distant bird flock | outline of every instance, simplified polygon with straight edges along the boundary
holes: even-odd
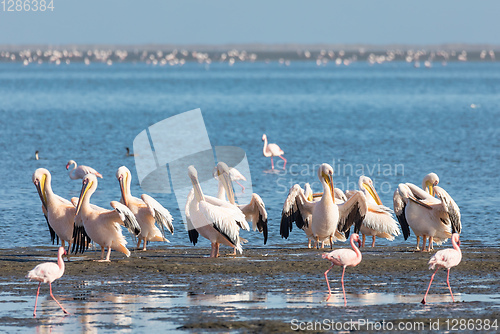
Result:
[[[459,236],[461,232],[461,218],[458,206],[447,192],[438,186],[439,178],[434,172],[423,177],[422,188],[410,183],[400,183],[394,193],[393,202],[397,221],[393,218],[391,209],[383,205],[371,179],[361,175],[358,184],[359,188],[343,191],[334,187],[333,177],[334,169],[324,162],[317,170],[317,176],[323,188],[323,193],[313,193],[308,183],[303,190],[298,183],[291,187],[284,201],[280,225],[280,237],[287,239],[295,226],[305,232],[309,247],[322,248],[327,245],[332,249],[335,242],[344,242],[349,239],[352,249],[338,249],[322,256],[333,264],[325,273],[330,299],[331,291],[327,275],[334,265],[343,267],[341,283],[346,306],[344,279],[345,267],[358,265],[363,259],[359,248],[365,247],[365,236],[371,236],[373,248],[377,237],[391,241],[400,235],[400,227],[405,240],[409,237],[411,229],[417,238],[416,250],[420,250],[420,238],[424,239],[421,251],[432,252],[434,243],[439,245],[452,238],[453,249],[442,250],[436,253],[429,262],[431,269],[445,268],[449,271],[451,267],[458,265],[461,259]],[[110,262],[111,249],[120,252],[127,257],[131,254],[122,231],[122,225],[138,240],[136,248],[145,252],[149,242],[168,242],[166,232],[174,234],[173,218],[168,209],[152,197],[146,194],[134,198],[131,192],[131,171],[125,166],[119,167],[115,174],[121,194],[119,201],[110,201],[111,210],[92,205],[90,199],[98,187],[98,178],[104,177],[93,168],[69,160],[66,166],[71,180],[82,179],[82,186],[79,196],[68,200],[56,195],[52,189],[50,172],[42,167],[35,170],[32,179],[42,203],[42,208],[49,230],[52,242],[62,243],[58,255],[58,265],[49,263],[40,265],[30,272],[27,277],[50,284],[56,279],[61,277],[64,271],[63,254],[84,252],[92,243],[101,247],[100,262]],[[218,257],[220,244],[233,249],[233,255],[243,252],[243,245],[248,241],[240,236],[240,231],[253,229],[263,234],[264,244],[268,242],[268,216],[264,202],[258,194],[252,194],[250,204],[237,204],[232,183],[245,179],[244,175],[220,161],[214,168],[213,176],[218,182],[217,197],[206,196],[199,181],[196,166],[190,166],[185,170],[192,184],[192,189],[187,197],[185,208],[187,239],[195,245],[200,235],[211,242],[210,257]],[[271,157],[271,171],[275,172],[273,157],[283,158],[285,168],[287,160],[283,157],[284,151],[276,144],[269,144],[264,133],[263,157]],[[132,155],[127,147],[127,156]],[[68,242],[67,252],[63,249]],[[426,302],[427,292],[422,302]]]
[[[0,63],[20,63],[26,66],[49,64],[60,66],[81,63],[86,65],[95,64],[103,64],[110,66],[119,63],[142,63],[153,66],[182,66],[189,62],[207,65],[214,63],[224,63],[230,66],[243,62],[254,62],[258,60],[266,63],[275,62],[282,66],[288,67],[295,61],[312,61],[318,66],[326,66],[330,64],[337,66],[348,66],[353,63],[363,61],[367,62],[372,65],[386,63],[394,61],[401,61],[411,64],[418,69],[422,61],[425,68],[431,68],[434,62],[439,62],[444,66],[450,61],[496,61],[496,56],[494,50],[465,50],[456,45],[454,49],[400,49],[396,48],[383,51],[368,51],[363,47],[353,50],[337,50],[329,49],[309,50],[302,48],[292,50],[264,52],[233,49],[222,51],[177,49],[169,50],[132,50],[108,48],[51,48],[43,50],[39,48],[28,48],[21,50],[0,50]]]

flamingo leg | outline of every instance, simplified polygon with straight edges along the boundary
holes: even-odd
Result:
[[[58,302],[54,296],[53,297],[51,286],[51,282],[49,282],[50,292],[51,297],[52,297],[61,308],[64,312],[64,313],[69,314],[70,314],[69,312],[64,309],[62,305]]]
[[[452,292],[451,287],[449,281],[449,277],[450,269],[448,269],[447,278],[447,282],[448,286],[453,302],[455,302]]]
[[[343,271],[341,279],[343,293],[344,299],[344,305],[346,308],[346,298],[344,286],[344,275],[346,266],[343,266]]]
[[[365,247],[365,243],[366,235],[362,234],[362,247]]]
[[[371,246],[372,248],[376,246],[375,245],[376,236],[372,236],[372,245]]]
[[[417,251],[420,250],[419,246],[420,240],[420,236],[417,236],[417,240],[416,249]]]
[[[274,170],[274,166],[273,157],[271,156],[272,170]]]
[[[325,278],[327,283],[329,294],[326,300],[327,302],[330,299],[331,295],[331,290],[327,276],[328,272],[334,267],[334,264],[332,264],[330,268],[324,273]]]
[[[284,160],[284,164],[283,169],[284,171],[286,169],[286,165],[287,161],[285,158],[280,155],[279,157]]]
[[[435,275],[437,272],[439,268],[437,268],[433,274],[432,274],[430,282],[427,290],[425,295],[424,296],[424,297],[421,302],[422,304],[426,304],[426,297],[430,289],[431,284]]]
[[[41,282],[39,282],[38,288],[36,296],[35,305],[33,316],[34,317],[36,317],[37,299],[38,301],[39,292],[41,284]]]
[[[245,189],[245,188],[240,182],[236,181],[235,182],[242,187],[242,193],[244,193]]]

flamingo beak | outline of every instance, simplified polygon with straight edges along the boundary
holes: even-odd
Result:
[[[67,171],[69,168],[70,164],[67,164],[66,167]]]
[[[381,199],[380,198],[378,194],[372,184],[364,183],[363,184],[364,188],[366,189],[378,205],[382,205]]]

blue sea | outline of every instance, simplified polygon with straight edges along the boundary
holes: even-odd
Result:
[[[243,236],[250,241],[246,247],[280,247],[307,242],[303,232],[294,228],[288,240],[280,238],[279,229],[282,206],[289,188],[295,183],[311,182],[314,191],[321,191],[316,174],[317,165],[326,162],[335,168],[334,183],[343,190],[357,188],[358,178],[362,173],[372,178],[384,204],[392,208],[392,195],[399,182],[410,182],[419,185],[426,173],[435,172],[440,176],[440,184],[454,199],[461,209],[463,229],[461,240],[498,247],[500,230],[498,222],[500,204],[498,168],[500,160],[500,63],[459,62],[425,68],[414,68],[411,63],[395,62],[373,65],[363,62],[342,66],[331,65],[319,67],[313,62],[293,62],[288,66],[272,63],[201,64],[189,63],[179,67],[164,67],[141,64],[42,65],[0,64],[0,248],[34,247],[50,245],[50,236],[41,209],[41,203],[31,177],[36,168],[45,167],[52,173],[52,186],[55,193],[68,199],[79,195],[81,181],[69,179],[65,166],[70,159],[94,168],[104,176],[91,202],[109,209],[109,201],[120,199],[120,190],[115,174],[118,167],[125,165],[133,172],[132,194],[138,197],[142,194],[133,158],[125,155],[125,147],[133,147],[134,137],[151,125],[182,112],[200,108],[212,146],[237,146],[245,150],[249,164],[253,190],[264,199],[269,216],[269,241],[263,246],[261,234],[246,232]],[[175,234],[169,237],[171,245],[190,246],[175,195],[150,193],[174,215]],[[271,161],[262,155],[262,133],[283,149],[288,162],[286,171],[269,173]],[[405,242],[401,234],[395,241],[377,240],[380,245],[415,245],[414,234]],[[211,247],[205,239],[195,247]],[[278,169],[283,166],[280,158],[274,158]],[[33,158],[37,149],[41,160]],[[164,244],[152,243],[151,248]]]

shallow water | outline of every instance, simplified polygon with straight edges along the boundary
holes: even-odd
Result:
[[[69,159],[94,167],[104,175],[91,202],[109,208],[109,201],[119,199],[120,194],[115,172],[120,165],[127,165],[133,174],[132,193],[138,196],[142,193],[135,172],[134,158],[125,156],[125,149],[143,129],[170,116],[201,107],[212,146],[234,145],[245,149],[248,158],[254,190],[263,198],[269,211],[270,245],[303,241],[302,233],[292,232],[289,241],[280,239],[278,229],[282,205],[289,187],[295,183],[311,182],[314,191],[320,191],[315,171],[318,164],[328,162],[335,168],[335,184],[343,190],[356,188],[359,174],[371,176],[385,205],[392,207],[392,194],[399,182],[411,182],[420,185],[423,176],[432,170],[440,176],[440,185],[448,191],[462,209],[463,239],[479,240],[488,245],[498,245],[500,232],[497,221],[500,199],[497,189],[498,174],[495,167],[500,164],[500,63],[450,63],[446,66],[416,69],[410,64],[396,62],[372,66],[362,62],[340,67],[333,66],[318,67],[311,63],[295,62],[290,67],[256,62],[252,64],[213,64],[208,67],[190,63],[182,67],[153,67],[141,64],[120,64],[111,66],[74,64],[58,67],[46,64],[26,67],[19,64],[0,64],[0,148],[2,152],[0,163],[0,216],[3,226],[0,232],[1,248],[48,245],[49,236],[40,208],[40,202],[30,177],[36,168],[45,167],[53,173],[53,191],[66,198],[78,196],[82,183],[70,180],[64,167]],[[269,140],[280,144],[288,161],[287,171],[269,174],[270,160],[262,156],[261,133],[267,133]],[[177,233],[169,238],[172,245],[187,245],[188,241],[174,194],[153,194],[173,215]],[[262,237],[253,233],[244,235],[253,245],[262,245]],[[34,151],[39,149],[41,160],[34,160]],[[400,235],[393,244],[405,243]],[[480,232],[486,224],[491,233]],[[389,245],[384,239],[379,244]],[[203,239],[200,245],[208,247]]]

